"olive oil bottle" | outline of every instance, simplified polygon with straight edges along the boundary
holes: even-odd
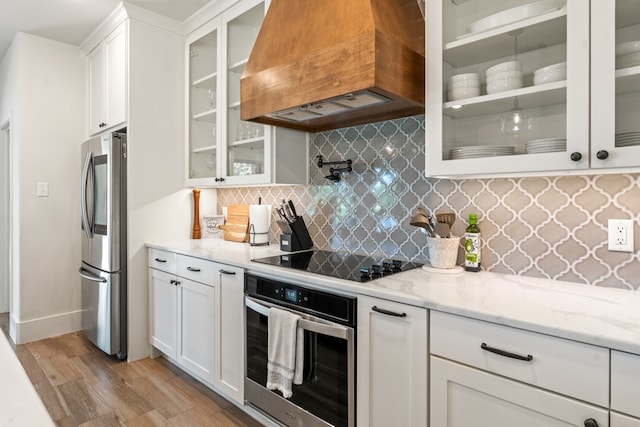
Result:
[[[480,230],[477,224],[477,214],[470,214],[469,219],[469,226],[466,228],[464,237],[465,241],[464,250],[465,248],[465,271],[477,272],[480,271],[481,261],[481,235]]]

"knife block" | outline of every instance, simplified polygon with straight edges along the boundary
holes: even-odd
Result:
[[[307,250],[313,248],[313,243],[305,223],[302,217],[297,216],[294,222],[290,223],[289,226],[291,230],[291,234],[284,233],[280,235],[280,250],[289,252]]]

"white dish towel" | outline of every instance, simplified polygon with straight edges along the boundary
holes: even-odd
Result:
[[[292,394],[292,384],[302,384],[304,361],[304,330],[298,326],[299,316],[288,311],[275,308],[270,308],[268,316],[268,341],[267,388],[271,390],[280,390],[285,398],[290,398]]]

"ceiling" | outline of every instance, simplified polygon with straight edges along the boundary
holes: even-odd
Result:
[[[0,60],[3,58],[17,32],[23,32],[79,46],[92,31],[114,10],[121,0],[0,0]],[[128,0],[129,3],[155,12],[178,21],[183,21],[212,0]]]

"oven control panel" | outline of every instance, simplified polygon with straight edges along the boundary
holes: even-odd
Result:
[[[245,292],[250,296],[271,301],[286,306],[301,308],[305,311],[323,317],[327,317],[345,324],[355,324],[355,308],[356,298],[327,292],[282,282],[250,274],[245,274]]]

